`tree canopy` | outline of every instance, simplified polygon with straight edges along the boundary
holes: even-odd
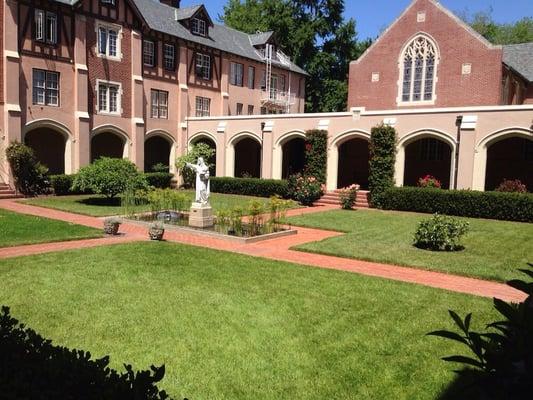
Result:
[[[357,42],[356,21],[352,19],[345,20],[343,16],[344,8],[344,0],[228,0],[220,19],[228,26],[252,34],[258,32],[274,31],[281,49],[298,65],[306,70],[310,76],[306,81],[306,112],[342,111],[346,109],[347,93],[347,79],[350,61],[355,59],[370,45],[370,40]]]

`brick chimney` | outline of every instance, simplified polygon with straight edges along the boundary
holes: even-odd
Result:
[[[162,3],[172,7],[179,8],[180,8],[180,4],[181,0],[159,0],[161,4]]]

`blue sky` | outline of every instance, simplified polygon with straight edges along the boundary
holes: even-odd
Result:
[[[412,0],[346,0],[346,17],[351,17],[355,19],[357,23],[357,29],[359,38],[375,37],[395,19]],[[510,22],[518,20],[525,16],[533,17],[533,0],[441,0],[442,5],[455,12],[461,12],[467,9],[471,14],[480,11],[485,11],[492,7],[493,11],[493,18],[498,22]],[[210,14],[214,20],[218,20],[218,15],[222,13],[223,7],[226,3],[226,0],[182,0],[182,6],[186,6],[201,3],[205,4]]]

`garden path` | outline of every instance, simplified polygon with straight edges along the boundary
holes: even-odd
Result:
[[[310,253],[292,250],[291,247],[305,243],[319,241],[342,233],[299,227],[296,235],[282,237],[251,244],[238,244],[220,239],[186,232],[170,231],[165,232],[165,239],[169,241],[227,251],[275,260],[291,262],[303,265],[343,271],[427,286],[484,297],[495,297],[508,301],[521,301],[525,299],[525,295],[517,290],[501,283],[412,268]],[[147,240],[147,231],[145,227],[125,222],[120,227],[121,236],[14,247],[0,248],[0,258],[5,258],[71,249],[91,247],[136,241]],[[97,228],[102,228],[102,218],[86,216],[24,204],[13,200],[0,200],[0,207],[11,211],[69,222]],[[299,215],[304,213],[321,212],[338,207],[332,206],[322,206],[309,208],[289,210],[288,216]]]

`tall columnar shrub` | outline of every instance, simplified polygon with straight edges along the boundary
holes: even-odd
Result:
[[[369,187],[371,198],[371,204],[375,207],[381,207],[383,193],[394,185],[394,176],[396,156],[396,146],[397,140],[396,131],[393,127],[382,124],[371,129],[370,148],[369,175]]]
[[[310,130],[306,132],[305,145],[305,165],[304,174],[307,176],[313,176],[321,183],[326,183],[327,159],[327,147],[328,133],[324,130]]]
[[[6,156],[12,172],[17,190],[26,195],[34,195],[42,193],[49,188],[48,168],[40,163],[37,159],[34,152],[30,147],[18,142],[12,142],[6,149]]]

